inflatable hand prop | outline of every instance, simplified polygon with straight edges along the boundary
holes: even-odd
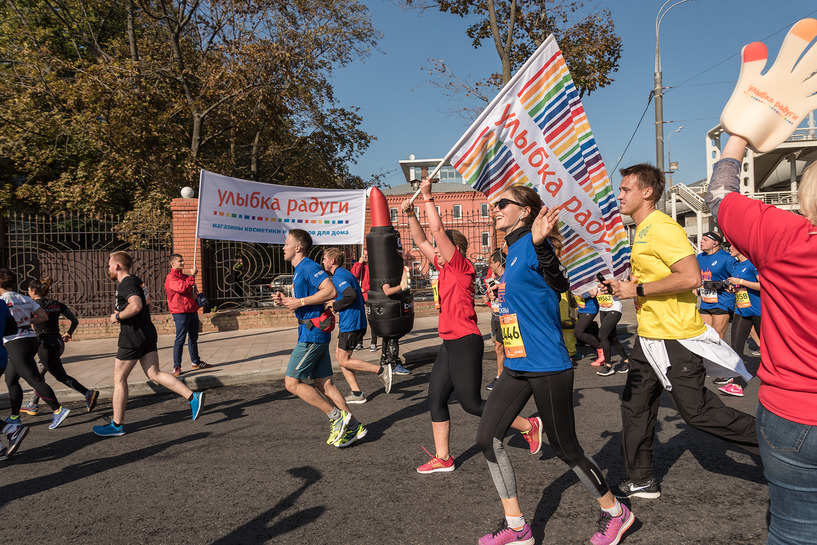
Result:
[[[721,115],[720,123],[728,133],[745,138],[756,152],[768,152],[775,148],[790,136],[808,113],[817,108],[817,74],[817,46],[805,50],[817,34],[817,19],[802,19],[793,26],[785,38],[774,64],[766,74],[761,74],[768,58],[768,51],[764,43],[756,42],[746,45],[741,52],[741,68],[737,84]]]

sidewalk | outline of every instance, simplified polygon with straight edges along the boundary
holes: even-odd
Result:
[[[200,334],[198,344],[200,357],[214,367],[204,370],[191,370],[187,347],[184,347],[181,379],[193,390],[276,380],[284,377],[290,354],[297,340],[297,327],[276,328],[204,333]],[[113,364],[117,347],[115,338],[68,342],[62,358],[66,372],[87,388],[100,390],[100,399],[110,399],[112,395]],[[400,357],[407,364],[434,361],[441,342],[437,333],[438,317],[416,318],[412,332],[400,339]],[[130,397],[168,392],[165,388],[147,380],[138,364],[128,379]],[[165,371],[172,372],[172,349],[175,335],[160,335],[158,341],[160,368]],[[490,313],[478,306],[479,326],[485,340],[485,358],[493,358],[493,342],[490,336]],[[84,401],[80,394],[56,381],[49,373],[45,379],[54,389],[60,402]],[[636,320],[633,305],[625,304],[625,310],[618,328],[634,332]],[[356,358],[375,363],[380,360],[380,343],[376,352],[369,352],[370,331],[364,342],[364,350],[354,352]],[[333,332],[330,352],[335,373],[341,372],[334,355],[337,344],[337,333]],[[8,395],[6,389],[0,395],[0,408],[8,408]],[[32,390],[22,380],[25,401],[29,400]]]

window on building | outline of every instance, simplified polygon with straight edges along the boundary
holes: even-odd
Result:
[[[490,233],[488,232],[482,232],[481,234],[481,238],[482,246],[487,248],[490,247]]]
[[[490,216],[489,215],[489,207],[488,203],[482,203],[481,206],[481,216],[485,218]]]
[[[396,208],[390,208],[390,219],[393,224],[397,223],[398,219],[398,209]]]
[[[436,210],[438,215],[440,215],[440,207],[439,205],[435,205]]]
[[[454,206],[453,204],[453,218],[456,219],[461,219],[462,217],[462,209],[461,205],[459,205],[455,204]]]

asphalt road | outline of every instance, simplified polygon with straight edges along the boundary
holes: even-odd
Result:
[[[125,437],[104,439],[94,436],[90,427],[110,417],[109,402],[87,415],[78,405],[60,429],[47,430],[48,416],[22,417],[33,427],[18,454],[0,465],[0,540],[8,544],[41,543],[102,544],[185,543],[236,544],[262,543],[329,544],[472,544],[495,527],[503,511],[482,456],[473,443],[478,420],[452,404],[452,451],[458,459],[456,472],[421,476],[414,468],[427,460],[420,444],[433,451],[430,421],[425,400],[431,363],[415,366],[410,377],[397,377],[392,393],[386,396],[374,375],[363,375],[360,380],[371,401],[352,408],[369,431],[365,440],[344,450],[324,444],[329,431],[326,417],[285,392],[282,381],[209,390],[203,415],[192,423],[187,402],[167,394],[138,398],[129,403]],[[686,426],[664,395],[656,442],[656,470],[664,492],[659,500],[634,499],[631,504],[637,520],[623,544],[765,544],[768,499],[759,459]],[[546,446],[538,456],[531,456],[520,436],[510,436],[509,451],[517,473],[520,501],[539,544],[587,544],[598,518],[597,504],[570,470]],[[576,373],[575,410],[580,440],[614,484],[621,478],[619,397],[625,376],[597,377],[585,358]],[[728,398],[726,403],[751,412],[756,408],[756,383],[751,384],[744,399]],[[486,358],[484,383],[489,381],[495,363]],[[531,401],[523,415],[535,412]]]

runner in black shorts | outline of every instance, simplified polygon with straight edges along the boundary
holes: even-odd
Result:
[[[324,270],[331,275],[337,294],[336,300],[326,302],[325,306],[338,314],[339,337],[336,357],[344,375],[352,390],[350,395],[345,397],[346,404],[361,404],[367,401],[357,382],[355,371],[363,371],[376,373],[383,383],[386,393],[390,393],[393,377],[393,370],[391,364],[379,365],[352,358],[353,351],[362,341],[367,329],[364,301],[360,285],[354,275],[343,267],[345,260],[344,253],[337,248],[329,248],[324,251],[322,263]]]
[[[71,341],[73,333],[79,324],[76,317],[66,305],[58,301],[48,298],[52,281],[49,276],[29,283],[28,294],[45,312],[48,317],[46,322],[34,325],[34,330],[39,340],[39,347],[38,354],[40,366],[40,376],[44,379],[46,372],[50,373],[55,379],[83,395],[85,399],[87,411],[90,412],[95,407],[98,396],[98,391],[88,389],[72,377],[68,375],[63,366],[61,358],[65,348],[65,342]],[[38,405],[40,398],[35,392],[33,399],[21,408],[21,412],[31,415],[37,415],[39,411]],[[72,323],[64,336],[60,334],[59,318],[63,314]]]
[[[193,421],[199,416],[204,400],[204,392],[194,393],[182,382],[171,374],[160,371],[157,348],[157,332],[151,320],[143,283],[139,278],[131,274],[132,260],[131,256],[125,252],[118,251],[111,254],[108,264],[109,277],[119,283],[116,292],[115,311],[110,318],[111,323],[121,324],[114,370],[113,418],[109,424],[92,427],[95,434],[105,437],[124,435],[124,418],[128,395],[127,378],[138,361],[141,365],[143,370],[148,379],[163,386],[188,400],[191,406]]]

